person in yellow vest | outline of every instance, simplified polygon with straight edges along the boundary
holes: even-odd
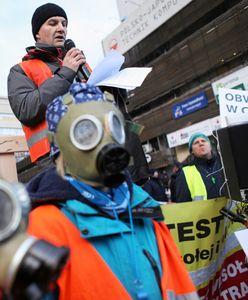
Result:
[[[56,245],[63,245],[69,247],[70,251],[69,261],[57,282],[57,291],[47,295],[45,299],[74,300],[107,300],[111,299],[120,300],[134,299],[143,300],[179,299],[194,300],[199,299],[174,241],[164,221],[159,204],[137,185],[133,183],[126,168],[129,162],[129,154],[125,147],[125,122],[121,112],[98,88],[84,83],[74,83],[67,94],[57,98],[48,105],[46,116],[48,124],[48,135],[51,146],[51,155],[57,155],[56,164],[45,170],[32,179],[27,186],[34,208],[30,215],[28,233],[47,240]]]
[[[65,11],[58,5],[51,3],[47,3],[37,8],[32,17],[32,30],[33,36],[36,42],[34,47],[30,47],[26,48],[27,54],[23,57],[22,62],[12,67],[8,77],[8,96],[11,107],[18,120],[22,123],[29,149],[31,161],[35,162],[41,157],[49,153],[50,149],[49,144],[46,137],[47,125],[45,121],[45,113],[47,106],[54,98],[67,92],[74,80],[79,66],[86,63],[86,60],[83,52],[75,47],[66,52],[64,49],[64,43],[66,38],[68,21]]]
[[[188,164],[184,165],[180,172],[177,176],[176,181],[176,202],[184,202],[191,201],[204,200],[216,198],[221,197],[225,195],[225,191],[222,167],[218,156],[213,154],[211,144],[209,138],[204,134],[200,132],[197,132],[190,137],[188,145],[191,156]]]

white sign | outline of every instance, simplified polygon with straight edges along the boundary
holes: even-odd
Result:
[[[126,52],[143,39],[160,26],[192,1],[193,0],[146,0],[140,8],[134,11],[124,22],[105,38],[102,42],[103,50],[106,55],[111,49],[116,49],[122,54]]]
[[[225,127],[229,125],[240,124],[238,123],[248,122],[248,91],[237,90],[233,89],[228,89],[220,88],[219,91],[219,103],[221,122],[221,127]]]
[[[146,159],[147,163],[149,163],[153,160],[152,159],[150,154],[145,154]]]
[[[128,17],[129,16],[143,4],[144,0],[116,0],[117,7],[119,12],[120,20],[123,21],[127,19]]]
[[[235,234],[246,255],[248,259],[248,242],[247,244],[248,238],[248,229],[243,229],[245,230],[236,231]]]
[[[214,95],[216,99],[217,103],[219,103],[219,88],[226,88],[244,90],[248,90],[248,67],[245,67],[228,75],[212,83],[212,87]]]
[[[201,132],[208,136],[212,135],[212,132],[220,128],[220,117],[218,116],[211,119],[209,119],[184,128],[171,133],[167,134],[167,138],[168,144],[170,148],[174,147],[188,143],[190,136],[198,132]]]

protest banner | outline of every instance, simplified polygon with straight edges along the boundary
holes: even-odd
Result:
[[[220,213],[220,210],[231,202],[224,198],[205,201],[188,202],[168,205],[162,205],[162,210],[165,217],[165,221],[169,228],[177,244],[183,260],[196,287],[201,300],[223,300],[248,299],[248,268],[245,267],[245,255],[234,233],[237,230],[245,228],[242,224],[231,221]]]
[[[239,124],[243,122],[248,122],[248,91],[237,90],[233,89],[219,88],[219,103],[221,123],[222,127],[224,127],[232,125]]]

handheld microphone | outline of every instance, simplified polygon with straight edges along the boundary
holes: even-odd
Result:
[[[77,78],[79,82],[84,82],[88,80],[90,76],[92,71],[87,63],[80,65],[77,72]],[[74,42],[70,39],[66,39],[68,40],[65,40],[64,47],[66,51],[70,50],[72,48],[76,47]]]

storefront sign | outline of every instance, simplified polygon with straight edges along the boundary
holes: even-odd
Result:
[[[180,118],[193,112],[203,108],[207,106],[208,104],[208,100],[207,96],[205,92],[201,92],[195,96],[173,105],[172,110],[173,118],[176,119]]]
[[[177,13],[193,0],[146,0],[140,8],[134,11],[124,22],[105,38],[102,42],[103,50],[106,55],[111,49],[116,49],[122,54],[126,52],[143,39],[160,26]]]

